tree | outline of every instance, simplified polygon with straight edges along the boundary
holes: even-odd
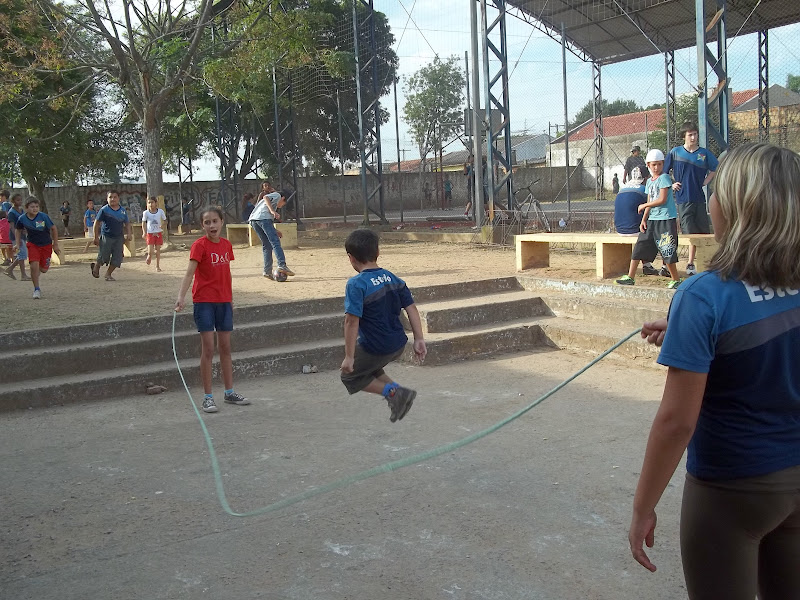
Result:
[[[615,116],[634,112],[638,112],[643,109],[633,100],[622,100],[620,99],[609,102],[605,99],[602,99],[601,104],[603,117]],[[589,120],[594,118],[594,102],[590,101],[579,110],[570,124],[570,130],[574,130],[573,129]]]
[[[12,44],[6,39],[0,46],[0,72],[6,74],[21,73],[21,77],[0,95],[0,140],[0,162],[3,178],[12,181],[22,178],[41,202],[42,208],[46,212],[45,185],[55,179],[67,182],[75,181],[78,176],[90,174],[116,174],[118,167],[127,161],[127,154],[120,150],[119,137],[124,131],[103,102],[102,90],[96,85],[85,87],[80,86],[82,77],[62,58],[49,54],[47,49],[58,47],[58,41],[45,21],[56,17],[37,11],[31,4],[0,0],[0,28],[16,41]],[[25,18],[15,18],[15,11],[22,9]],[[30,99],[35,94],[48,99],[44,100]]]
[[[272,66],[276,66],[279,90],[292,82],[294,122],[303,162],[311,171],[328,174],[335,172],[334,162],[358,160],[358,112],[355,82],[355,67],[351,2],[339,0],[304,0],[282,3],[284,10],[294,9],[291,26],[285,23],[290,35],[283,34],[282,54],[277,54],[274,36],[252,37],[238,46],[228,55],[209,62],[204,69],[204,80],[220,98],[226,110],[230,107],[233,120],[228,122],[229,135],[228,144],[241,149],[240,175],[248,174],[258,158],[266,171],[276,171],[274,119],[273,80]],[[388,93],[394,80],[398,60],[392,46],[394,40],[385,14],[374,12],[379,97]],[[342,113],[344,158],[339,155],[337,92]],[[361,82],[366,106],[372,103],[371,86],[366,75]],[[364,114],[365,127],[374,128],[374,112]],[[360,23],[364,20],[366,8],[359,3],[357,7]],[[366,63],[368,52],[366,44],[361,43],[362,64]],[[214,135],[209,141],[217,154],[221,153]],[[388,111],[381,110],[380,123],[388,122]],[[283,102],[279,107],[283,119],[287,106]]]
[[[795,75],[791,74],[787,74],[787,80],[786,87],[792,91],[797,92],[795,93],[800,93],[800,76]]]
[[[459,66],[459,59],[454,55],[443,62],[437,55],[431,63],[417,71],[406,82],[406,103],[404,107],[405,121],[409,124],[412,134],[419,150],[421,171],[424,167],[425,161],[430,151],[440,149],[444,142],[451,140],[456,132],[461,127],[462,119],[463,90],[465,83],[464,75]]]

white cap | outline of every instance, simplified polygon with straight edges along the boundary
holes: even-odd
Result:
[[[665,159],[664,155],[662,151],[658,149],[652,149],[647,152],[645,163],[664,161]]]

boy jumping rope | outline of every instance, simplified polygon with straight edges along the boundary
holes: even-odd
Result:
[[[39,212],[39,202],[37,198],[30,196],[25,203],[25,212],[17,219],[16,228],[15,255],[17,244],[25,243],[23,233],[27,235],[27,249],[32,281],[34,286],[33,299],[41,299],[42,295],[39,284],[40,274],[46,273],[50,266],[52,251],[59,252],[57,229],[47,214]]]
[[[385,366],[402,355],[408,340],[399,318],[401,309],[405,309],[414,336],[413,349],[421,364],[427,353],[419,313],[405,282],[390,272],[379,267],[376,261],[379,255],[379,237],[374,231],[358,228],[347,237],[345,247],[351,264],[358,274],[347,281],[345,296],[345,357],[341,365],[341,380],[351,395],[361,391],[382,395],[387,401],[391,412],[390,419],[392,423],[402,419],[409,411],[417,394],[415,390],[399,386],[384,371]]]
[[[232,245],[227,239],[220,237],[223,225],[223,214],[221,209],[215,207],[204,211],[201,218],[205,236],[198,239],[191,247],[189,265],[181,285],[175,307],[175,311],[181,311],[185,305],[185,296],[193,280],[192,297],[194,308],[194,319],[201,337],[201,353],[200,372],[205,394],[201,409],[207,413],[215,413],[218,409],[214,401],[212,391],[212,364],[214,353],[214,334],[216,330],[222,376],[225,388],[224,402],[238,405],[249,405],[250,401],[233,390],[233,371],[230,340],[233,327],[232,296],[232,281],[229,262],[234,260]]]
[[[146,264],[150,266],[152,259],[153,253],[155,250],[157,272],[161,272],[160,263],[160,249],[163,244],[163,231],[161,223],[167,219],[163,209],[158,207],[158,201],[156,197],[152,196],[147,199],[147,209],[142,216],[142,239],[146,240],[147,248]]]

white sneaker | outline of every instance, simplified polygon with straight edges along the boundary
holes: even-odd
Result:
[[[41,299],[41,291],[38,289],[37,289],[33,291],[33,299]]]
[[[697,274],[697,271],[694,264],[688,264],[686,268],[686,272],[687,276],[689,276]]]

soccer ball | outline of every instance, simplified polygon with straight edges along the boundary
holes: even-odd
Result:
[[[280,282],[286,282],[287,280],[287,274],[279,269],[276,268],[273,272],[273,277],[275,281]]]

